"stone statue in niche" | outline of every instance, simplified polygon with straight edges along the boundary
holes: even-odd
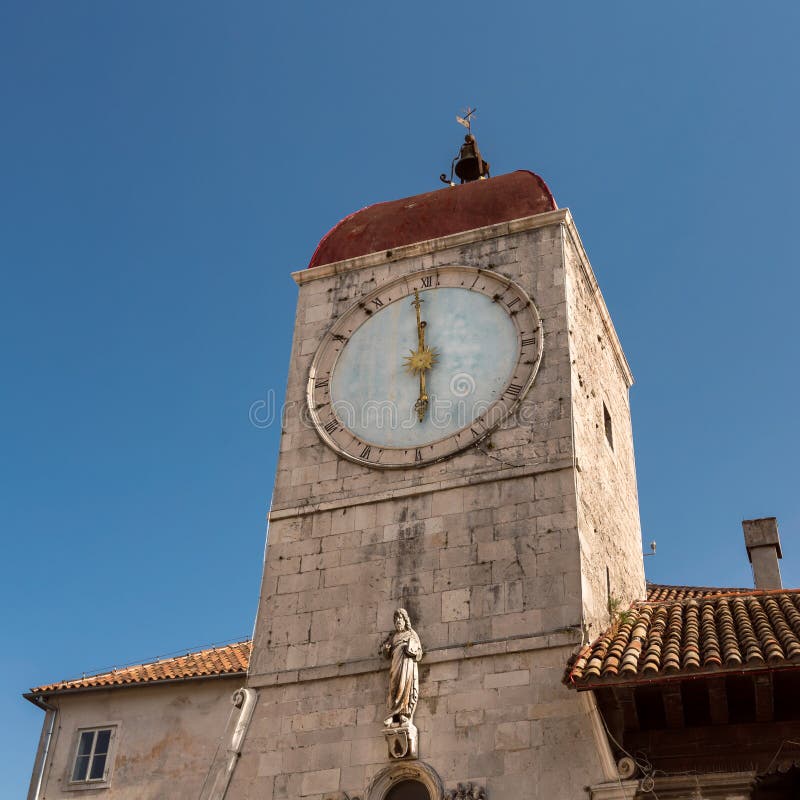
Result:
[[[401,727],[412,723],[413,714],[417,704],[419,694],[418,665],[423,653],[419,638],[411,625],[410,617],[405,609],[399,607],[394,614],[395,631],[388,636],[382,645],[381,652],[385,658],[391,659],[389,689],[387,704],[390,713],[384,721],[386,727]]]
[[[389,715],[384,719],[385,732],[391,758],[417,758],[417,730],[413,723],[413,716],[419,696],[418,662],[422,659],[423,652],[419,637],[412,627],[409,615],[405,609],[399,607],[394,614],[394,623],[395,631],[387,636],[381,647],[381,654],[386,658],[391,660],[387,704]]]

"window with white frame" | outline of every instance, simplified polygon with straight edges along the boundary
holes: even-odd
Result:
[[[79,730],[76,753],[70,780],[73,784],[90,784],[107,780],[110,764],[109,756],[116,727],[110,726]]]

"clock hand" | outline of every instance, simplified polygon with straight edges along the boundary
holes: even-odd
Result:
[[[436,363],[437,351],[425,345],[425,330],[427,323],[421,319],[421,302],[418,290],[415,290],[415,298],[411,305],[415,307],[417,322],[418,344],[417,350],[412,350],[405,360],[405,365],[412,374],[417,374],[419,378],[419,396],[414,407],[419,421],[422,422],[426,413],[429,401],[426,391],[426,372]]]
[[[426,393],[426,389],[425,368],[419,370],[419,397],[415,405],[419,421],[422,422],[428,405],[428,397]],[[418,290],[415,290],[415,299],[413,303],[416,309],[418,340],[418,349],[421,354],[425,351],[425,330],[426,322],[421,320],[421,302],[419,298]]]
[[[427,409],[429,400],[426,391],[426,379],[425,370],[424,368],[419,371],[419,397],[415,405],[419,421],[422,422]],[[419,348],[420,352],[425,352],[424,337],[424,330],[425,322],[422,322],[419,327]]]

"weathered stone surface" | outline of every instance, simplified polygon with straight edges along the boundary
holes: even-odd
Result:
[[[300,795],[304,797],[334,791],[339,788],[340,768],[334,768],[332,769],[320,770],[308,772],[304,772],[301,784]]]
[[[245,799],[279,762],[264,752],[282,752],[282,772],[273,775],[273,797],[323,797],[334,790],[360,796],[388,761],[381,728],[387,674],[376,652],[398,606],[406,607],[427,650],[419,669],[420,698],[414,722],[419,730],[419,755],[450,787],[466,780],[485,787],[490,797],[516,797],[522,784],[546,800],[583,797],[583,786],[603,780],[600,760],[579,699],[560,683],[564,664],[586,625],[592,631],[608,622],[609,602],[641,596],[644,588],[628,395],[629,373],[594,280],[566,211],[543,227],[523,228],[505,237],[424,244],[406,258],[356,269],[326,270],[319,279],[302,281],[287,392],[286,410],[250,679],[261,693],[255,719],[240,764],[255,762],[263,771],[237,769],[229,796]],[[309,429],[304,408],[308,370],[317,346],[332,320],[391,276],[448,263],[494,269],[517,282],[534,298],[543,320],[544,355],[537,379],[513,416],[486,442],[438,464],[417,469],[373,470],[341,459]],[[555,780],[545,777],[569,747],[573,766]],[[605,437],[604,403],[613,425],[613,448]],[[323,749],[336,741],[348,746],[335,752]]]
[[[58,718],[40,793],[43,798],[61,799],[100,795],[131,800],[167,797],[177,800],[197,800],[214,763],[220,739],[225,733],[232,707],[231,696],[242,683],[242,676],[197,681],[147,685],[61,695],[51,700],[58,705]],[[93,785],[70,785],[80,728],[112,727],[114,731],[108,788]],[[271,758],[267,754],[248,760],[239,777],[252,786],[269,784],[260,797],[271,797],[274,775],[282,771],[281,757]]]

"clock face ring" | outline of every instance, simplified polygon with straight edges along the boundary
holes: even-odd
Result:
[[[531,387],[541,360],[542,344],[541,318],[532,300],[520,286],[495,271],[450,265],[416,272],[392,279],[363,297],[332,322],[312,361],[306,388],[310,417],[323,440],[346,459],[375,468],[405,468],[435,463],[483,440],[509,416]]]

